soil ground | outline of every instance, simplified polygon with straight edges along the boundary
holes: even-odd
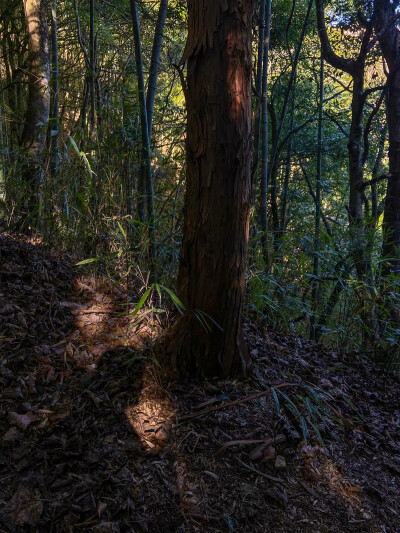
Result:
[[[0,239],[0,532],[9,532],[209,532],[400,532],[400,384],[395,375],[385,374],[370,361],[356,355],[338,353],[303,339],[283,335],[254,324],[246,323],[246,336],[253,362],[253,376],[241,381],[217,380],[179,383],[162,379],[148,346],[162,328],[150,316],[135,326],[134,317],[121,316],[129,299],[122,289],[91,275],[83,276],[67,254],[45,247],[38,239],[4,234]],[[310,410],[314,415],[314,428],[309,424]]]

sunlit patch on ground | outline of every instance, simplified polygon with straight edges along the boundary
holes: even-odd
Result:
[[[351,483],[345,473],[330,459],[326,455],[323,448],[316,446],[306,445],[301,448],[301,455],[304,461],[304,474],[306,479],[328,487],[351,511],[354,509],[360,510],[362,503],[361,496],[362,488]]]
[[[143,447],[150,453],[156,453],[167,444],[172,425],[175,420],[175,407],[169,395],[159,382],[156,370],[150,365],[146,365],[142,380],[142,389],[137,404],[126,408],[125,413],[130,423],[132,428],[139,438]]]
[[[302,533],[306,531],[399,531],[398,409],[400,394],[398,383],[373,374],[369,363],[327,350],[306,340],[284,336],[270,330],[265,336],[255,326],[247,325],[247,337],[257,372],[250,381],[212,380],[201,383],[173,383],[164,391],[151,355],[151,342],[158,335],[157,317],[148,306],[140,317],[120,315],[126,308],[135,309],[140,294],[127,307],[128,297],[121,288],[87,274],[74,283],[74,258],[23,239],[6,239],[0,235],[2,284],[0,294],[0,444],[3,452],[0,456],[0,523],[12,529],[30,527],[38,531],[69,531],[93,527],[93,531],[249,531],[260,533],[267,531]],[[242,399],[282,381],[282,371],[324,387],[327,379],[335,385],[335,403],[344,415],[369,432],[339,429],[337,443],[324,434],[325,446],[297,447],[301,437],[283,416],[277,419],[272,396],[242,403]],[[278,430],[287,435],[283,442],[259,453],[257,444],[248,443],[275,436]],[[364,416],[362,422],[341,397],[350,396]],[[338,358],[345,362],[339,378],[331,365]],[[220,405],[221,409],[199,417],[199,410]],[[241,403],[228,407],[222,405],[237,400]],[[277,466],[278,455],[286,461]],[[224,445],[236,440],[236,446]]]

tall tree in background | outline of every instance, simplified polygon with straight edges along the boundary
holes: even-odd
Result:
[[[94,16],[95,18],[94,9],[94,0],[90,0],[90,13],[89,36],[89,62],[90,66],[88,83],[89,81],[90,105],[89,123],[90,125],[90,135],[93,135],[95,128],[96,115],[95,102],[95,72],[96,68],[95,47],[95,39]]]
[[[146,100],[147,119],[149,135],[151,141],[154,104],[157,87],[157,81],[161,49],[168,6],[168,0],[161,0],[157,18],[152,49],[147,93]]]
[[[142,51],[138,11],[136,0],[131,0],[130,4],[134,38],[137,82],[138,86],[140,114],[142,141],[141,171],[140,175],[138,205],[138,216],[143,223],[145,219],[145,199],[147,206],[147,213],[150,220],[151,238],[152,239],[154,228],[154,215],[153,194],[152,173],[151,164],[150,141],[146,103],[145,85],[144,80]]]
[[[42,154],[45,144],[47,126],[49,117],[50,103],[49,81],[50,71],[48,44],[48,32],[46,18],[46,0],[24,0],[24,5],[28,36],[29,87],[25,122],[22,134],[22,144],[28,154],[27,171],[24,176],[32,192],[36,191],[40,178],[42,163]],[[29,209],[33,206],[34,195],[28,201]]]
[[[323,123],[324,97],[324,60],[322,50],[321,53],[320,74],[318,127],[317,150],[317,173],[316,177],[315,204],[315,222],[314,245],[313,272],[312,295],[312,301],[314,312],[311,317],[310,332],[310,337],[315,340],[316,334],[315,321],[319,295],[319,262],[320,248],[321,200],[321,189],[322,167]]]
[[[278,158],[281,144],[281,134],[284,124],[290,97],[295,88],[298,65],[306,34],[313,4],[313,0],[309,0],[307,10],[305,15],[299,40],[296,49],[293,59],[291,56],[291,69],[289,82],[286,88],[283,104],[273,137],[267,175],[261,179],[261,191],[265,190],[270,189],[271,209],[273,232],[273,241],[275,250],[279,246],[280,238],[280,224],[277,200],[277,175],[279,166]],[[296,1],[292,2],[292,10],[286,31],[286,37],[293,19]],[[267,228],[262,222],[262,231],[266,233]],[[265,193],[261,192],[261,196],[260,201],[262,204]],[[263,163],[263,170],[265,168]],[[264,257],[266,256],[264,250]]]
[[[188,129],[187,134],[187,164],[184,231],[178,282],[178,291],[187,311],[177,322],[173,328],[167,351],[173,355],[182,374],[191,375],[228,375],[244,373],[249,360],[242,328],[242,308],[244,293],[251,193],[250,165],[251,161],[251,28],[252,2],[244,0],[189,0],[189,29],[187,43],[182,62],[188,61],[187,88]]]
[[[384,0],[375,0],[376,28],[380,44],[388,69],[387,115],[389,139],[389,172],[384,211],[383,230],[383,246],[382,253],[384,257],[388,259],[385,266],[386,273],[393,272],[400,273],[400,71],[399,67],[400,55],[400,33],[397,26],[398,16],[396,12],[400,4],[399,0],[390,1]]]
[[[262,249],[264,258],[266,265],[268,262],[268,244],[267,233],[268,229],[267,214],[267,201],[268,179],[268,88],[268,67],[270,36],[271,8],[271,0],[267,0],[266,11],[264,7],[265,19],[265,27],[263,37],[262,70],[261,83],[261,168],[260,191],[260,217],[262,236]]]
[[[349,180],[349,204],[348,208],[350,236],[350,251],[358,279],[365,285],[360,292],[362,301],[361,306],[361,313],[363,322],[367,327],[366,341],[369,336],[369,331],[373,331],[374,325],[373,307],[367,299],[374,298],[373,277],[368,249],[363,209],[364,202],[363,117],[367,96],[377,88],[372,88],[365,90],[365,73],[367,56],[373,44],[371,40],[373,25],[372,21],[363,20],[364,30],[361,41],[361,46],[355,59],[348,59],[337,54],[333,50],[326,30],[323,0],[316,0],[317,21],[324,59],[333,67],[351,76],[353,84],[352,88],[351,121],[348,142]]]

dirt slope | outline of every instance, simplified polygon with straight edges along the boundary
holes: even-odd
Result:
[[[91,276],[78,278],[71,258],[32,239],[3,234],[0,238],[0,531],[185,532],[189,531],[242,532],[400,532],[400,386],[393,377],[381,375],[371,363],[353,356],[336,353],[302,339],[282,336],[247,324],[247,339],[254,362],[254,375],[244,382],[212,380],[205,383],[168,383],[160,379],[157,369],[137,349],[160,331],[148,320],[131,329],[129,319],[120,315],[128,298],[123,291]],[[315,422],[323,440],[323,447],[309,423],[306,443],[303,436],[310,403],[329,413]],[[275,384],[281,408],[279,413],[270,386]],[[259,391],[266,393],[248,400]]]

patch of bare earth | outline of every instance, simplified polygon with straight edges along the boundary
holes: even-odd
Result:
[[[125,292],[94,276],[76,276],[72,258],[31,239],[4,235],[0,237],[0,442],[0,531],[182,532],[187,531],[236,532],[393,532],[400,531],[400,409],[400,389],[398,381],[382,374],[368,361],[331,351],[307,341],[264,331],[254,325],[247,325],[247,339],[254,362],[254,374],[246,381],[213,380],[183,384],[162,382],[158,371],[139,350],[160,331],[156,323],[149,319],[132,328],[132,318],[120,315],[129,300]],[[343,426],[328,419],[318,425],[324,441],[323,447],[311,432],[305,444],[297,419],[285,411],[278,413],[269,386],[276,385],[291,398],[304,395],[304,383],[323,389]],[[349,397],[357,412],[344,400]]]

